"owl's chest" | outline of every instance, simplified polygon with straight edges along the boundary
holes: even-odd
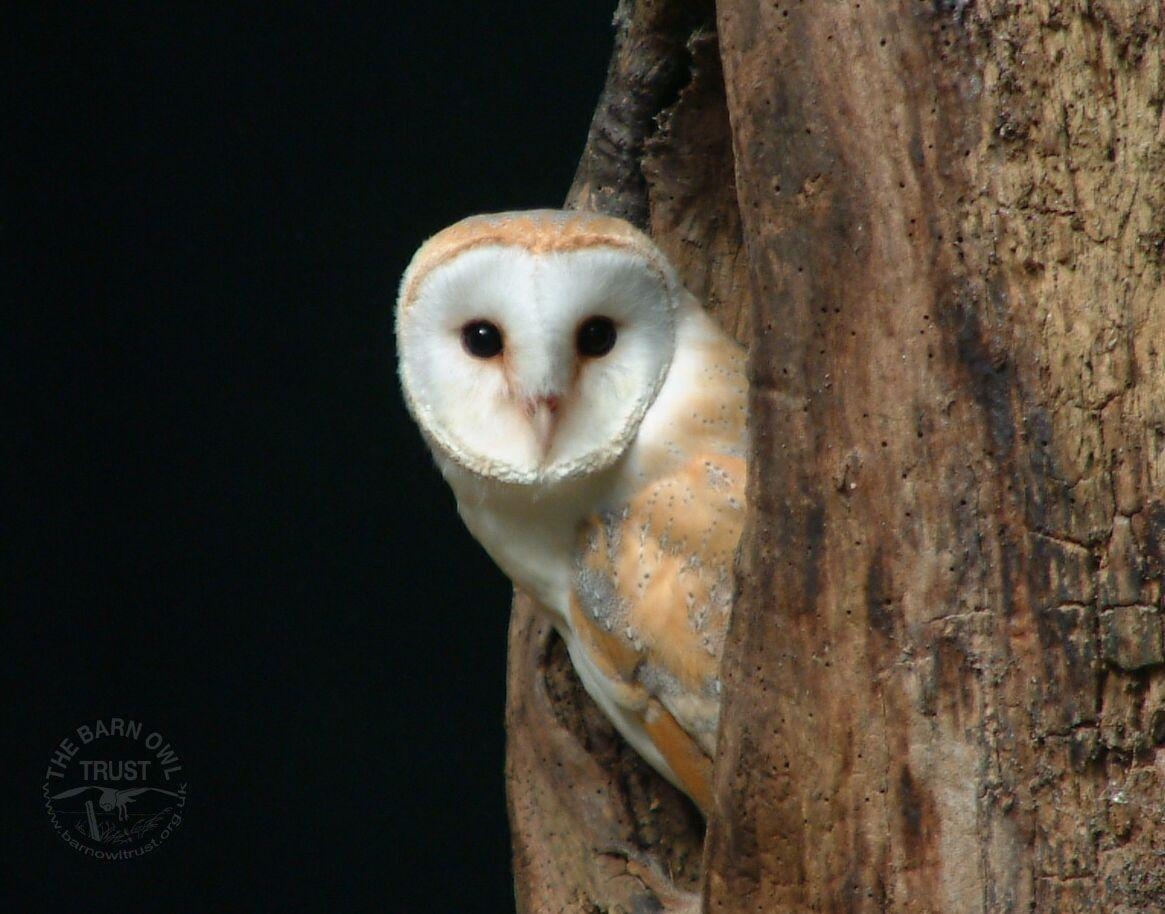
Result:
[[[459,512],[470,531],[511,580],[553,615],[555,626],[565,642],[574,667],[584,687],[628,742],[671,782],[680,783],[649,736],[639,712],[623,704],[628,685],[611,680],[605,664],[590,655],[588,645],[573,628],[570,608],[578,569],[578,536],[583,519],[598,509],[593,498],[570,504],[545,500],[524,506],[503,502],[459,497]]]
[[[583,519],[617,495],[615,486],[603,473],[551,491],[533,491],[528,488],[500,486],[463,475],[457,467],[445,466],[443,470],[457,498],[458,510],[468,529],[512,582],[563,622],[568,621],[579,529]]]
[[[568,615],[573,563],[574,529],[554,518],[540,518],[537,513],[500,509],[497,505],[466,504],[459,502],[459,512],[468,529],[510,580],[546,608],[563,618]]]

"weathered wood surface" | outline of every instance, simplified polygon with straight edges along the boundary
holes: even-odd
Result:
[[[676,260],[687,281],[750,346],[754,453],[740,598],[726,655],[726,704],[706,858],[708,911],[1165,911],[1165,337],[1165,39],[1160,2],[1118,2],[750,2],[722,0],[714,10],[703,4],[629,2],[620,7],[621,39],[571,199],[638,219]],[[681,799],[624,749],[579,690],[544,630],[519,601],[511,634],[509,769],[518,902],[525,911],[649,910],[653,891],[615,855],[595,851],[614,841],[660,852],[682,887],[699,877],[699,825]]]

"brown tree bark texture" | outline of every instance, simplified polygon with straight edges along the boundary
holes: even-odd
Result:
[[[1165,15],[1158,0],[721,2],[716,5],[623,3],[616,54],[571,200],[637,218],[675,259],[687,282],[751,347],[753,455],[739,594],[724,662],[725,694],[714,804],[702,866],[699,819],[619,743],[579,690],[545,626],[519,601],[511,633],[509,777],[518,903],[522,911],[647,910],[676,901],[610,848],[628,846],[653,855],[681,888],[703,879],[707,911],[1165,911],[1165,227]]]

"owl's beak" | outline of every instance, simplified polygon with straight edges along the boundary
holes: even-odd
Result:
[[[543,395],[526,401],[525,408],[536,438],[544,455],[549,452],[558,419],[559,397],[555,395]]]

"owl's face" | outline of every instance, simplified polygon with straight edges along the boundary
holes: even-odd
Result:
[[[470,218],[438,234],[421,248],[406,271],[396,314],[401,381],[412,413],[439,454],[481,476],[518,484],[551,482],[602,469],[614,463],[628,448],[669,367],[674,348],[677,298],[681,291],[672,268],[646,237],[622,221],[588,214],[539,211]]]

